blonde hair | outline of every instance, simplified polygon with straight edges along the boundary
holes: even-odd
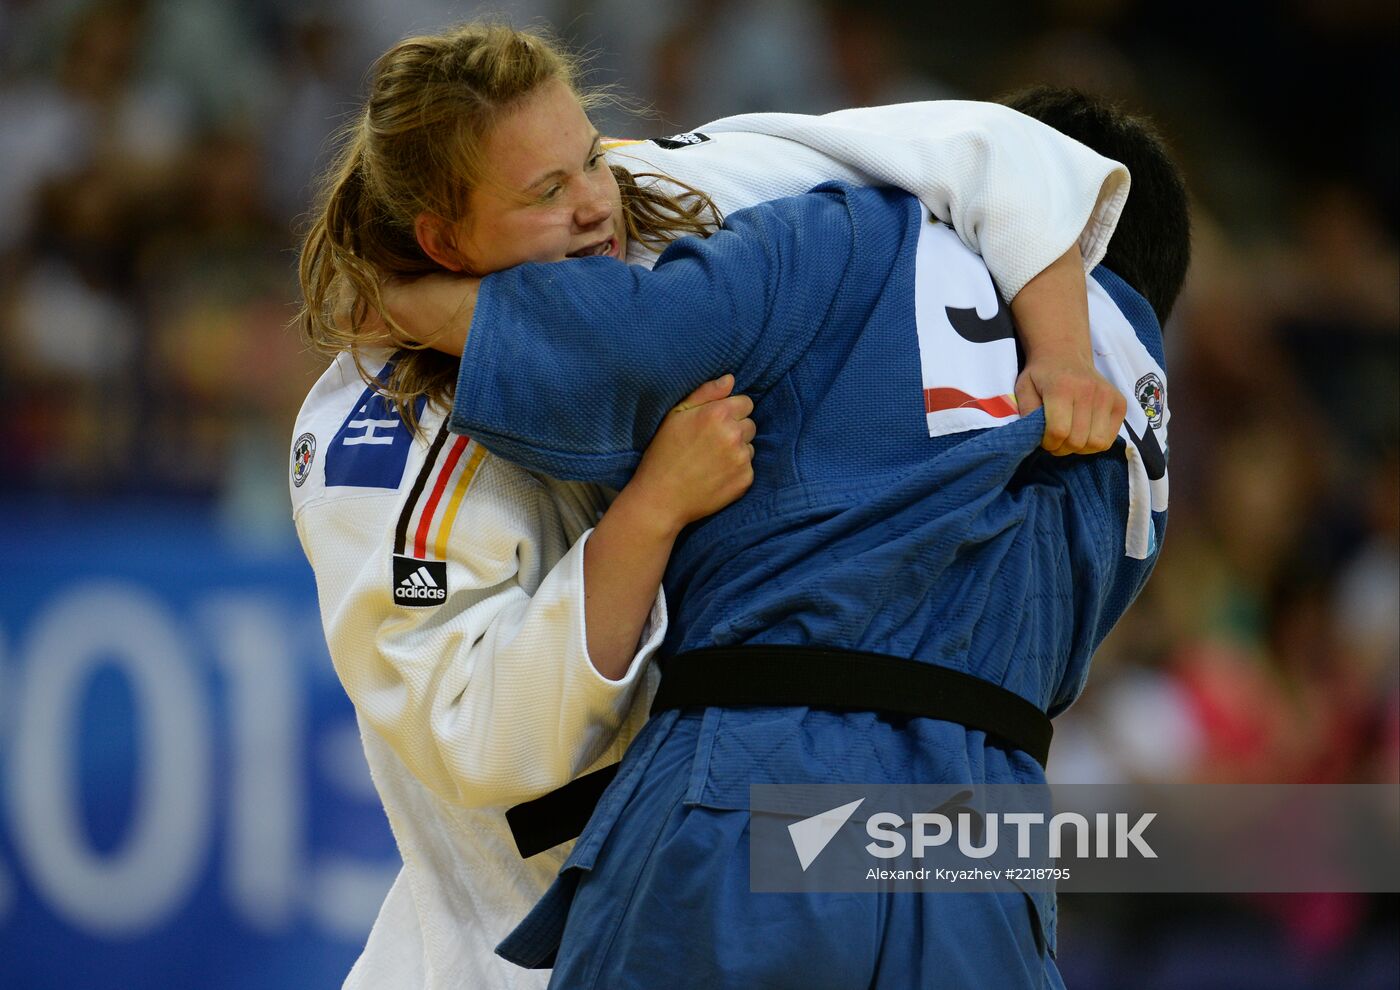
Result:
[[[458,220],[465,215],[468,193],[484,181],[483,142],[497,121],[528,95],[552,80],[566,83],[587,109],[598,100],[577,90],[579,63],[559,45],[539,34],[496,24],[466,24],[437,35],[405,39],[386,52],[373,66],[370,93],[362,112],[343,132],[338,154],[322,180],[316,211],[301,248],[299,272],[303,301],[298,323],[306,341],[327,354],[350,350],[362,377],[393,401],[403,418],[417,429],[417,400],[423,397],[444,407],[450,405],[457,376],[457,359],[417,344],[386,312],[380,287],[385,278],[418,276],[442,269],[418,246],[414,221],[421,213]],[[720,222],[719,212],[707,195],[671,180],[678,193],[666,192],[662,182],[639,185],[639,177],[615,165],[628,236],[658,249],[681,236],[709,234]],[[361,362],[361,348],[383,346],[385,327],[400,351],[386,380],[376,379]]]

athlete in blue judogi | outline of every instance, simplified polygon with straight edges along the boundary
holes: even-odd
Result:
[[[668,654],[719,646],[813,645],[907,658],[973,675],[1054,716],[1078,696],[1093,651],[1144,584],[1159,548],[1166,516],[1134,481],[1134,471],[1165,484],[1153,429],[1164,420],[1162,377],[1149,384],[1132,444],[1089,458],[1053,458],[1037,450],[1044,429],[1040,413],[993,429],[935,432],[926,371],[936,341],[915,318],[920,244],[933,235],[919,202],[898,191],[832,186],[737,213],[710,239],[673,244],[651,272],[605,259],[527,266],[490,276],[481,285],[456,395],[453,424],[519,464],[554,476],[620,485],[663,416],[700,381],[730,371],[756,403],[755,483],[743,499],[687,532],[678,543],[665,581],[672,612]],[[552,890],[499,950],[524,966],[556,965],[552,987],[1036,987],[1056,984],[1054,894],[751,894],[747,843],[749,785],[809,783],[1044,783],[1042,763],[993,734],[944,718],[900,718],[791,705],[663,712],[638,737]],[[1160,324],[1180,287],[1186,256],[1184,194],[1158,143],[1117,118],[1055,120],[1053,100],[1038,109],[1157,187],[1125,212],[1105,265],[1093,272],[1090,322],[1122,321],[1155,367],[1163,365]],[[945,287],[944,311],[996,295],[984,270],[965,296]],[[1096,146],[1106,133],[1121,145]]]

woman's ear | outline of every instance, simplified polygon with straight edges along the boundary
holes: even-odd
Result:
[[[466,268],[456,247],[453,226],[441,218],[424,212],[417,216],[414,227],[417,242],[426,255],[445,269],[454,272],[462,272]]]

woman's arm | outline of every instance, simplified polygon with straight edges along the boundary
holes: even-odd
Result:
[[[647,661],[665,637],[665,603],[655,592],[640,641],[623,677],[611,679],[598,672],[587,649],[584,560],[591,530],[571,546],[564,542],[556,504],[547,487],[523,470],[486,455],[464,495],[437,565],[425,568],[444,594],[438,603],[412,607],[394,601],[393,586],[424,566],[409,560],[407,568],[393,568],[393,517],[398,514],[399,499],[342,499],[307,505],[297,517],[297,528],[315,568],[326,640],[336,672],[365,730],[386,742],[413,776],[447,804],[481,808],[530,800],[569,781],[601,758],[626,719]],[[360,535],[374,527],[381,534],[378,542]]]
[[[482,282],[460,370],[451,423],[454,430],[473,433],[499,455],[554,477],[622,487],[637,468],[642,450],[669,410],[699,382],[732,372],[740,389],[757,397],[782,378],[801,358],[821,331],[856,260],[853,209],[862,211],[866,223],[893,237],[918,219],[917,204],[898,192],[827,187],[807,195],[774,202],[730,217],[726,228],[707,239],[687,238],[672,245],[652,271],[602,258],[524,265],[487,276]]]
[[[1084,274],[1101,260],[1128,196],[1128,170],[1035,119],[1000,104],[947,100],[842,110],[819,116],[761,112],[723,119],[700,127],[708,141],[669,149],[646,142],[619,148],[612,157],[634,170],[670,175],[710,193],[726,213],[778,196],[801,192],[827,179],[894,186],[912,192],[972,250],[981,255],[1012,311],[1029,363],[1016,389],[1023,415],[1045,404],[1047,427],[1042,446],[1054,453],[1093,453],[1110,445],[1122,419],[1121,398],[1094,369],[1090,357]]]
[[[1027,356],[1027,365],[1015,384],[1019,413],[1024,417],[1044,405],[1046,412],[1046,431],[1041,445],[1056,455],[1096,453],[1111,446],[1124,417],[1126,400],[1095,368],[1089,343],[1086,286],[1081,252],[1077,243],[1025,285],[1011,302],[1010,309]],[[397,321],[431,347],[459,356],[463,353],[480,288],[480,279],[444,275],[430,276],[394,287],[386,293]]]
[[[604,677],[615,679],[625,676],[678,535],[685,526],[721,509],[741,496],[752,485],[753,402],[744,396],[730,396],[734,378],[730,375],[704,384],[667,416],[634,475],[599,521],[586,548],[584,561],[588,651],[594,665]]]
[[[1003,105],[988,102],[944,100],[842,110],[819,116],[763,112],[727,118],[699,128],[715,140],[703,148],[718,150],[726,132],[771,135],[798,144],[864,176],[868,184],[888,185],[914,193],[939,220],[949,224],[969,248],[983,257],[1005,300],[1012,301],[1029,281],[1078,244],[1086,272],[1100,262],[1126,202],[1129,186],[1128,169],[1039,121]],[[832,176],[811,174],[811,163],[779,148],[765,164],[770,183],[783,183],[785,170],[803,167],[806,189]],[[793,191],[773,192],[754,187],[721,206],[731,210]],[[709,167],[725,178],[723,157],[714,155]],[[681,177],[706,190],[704,177],[684,173]],[[680,165],[686,152],[682,148],[670,158]]]
[[[1044,405],[1046,413],[1046,427],[1041,446],[1054,455],[1101,452],[1113,444],[1126,413],[1126,399],[1095,367],[1088,332],[1088,306],[1082,257],[1077,243],[1029,282],[1009,304],[1025,350],[1027,364],[1017,379],[1015,391],[1019,414],[1024,417]]]
[[[689,399],[704,404],[672,414],[648,450],[645,471],[571,548],[564,542],[560,500],[553,487],[461,438],[431,446],[421,464],[410,466],[398,490],[379,495],[299,488],[298,494],[315,493],[295,512],[298,531],[315,571],[328,645],[338,674],[364,725],[386,741],[416,778],[449,803],[477,807],[526,801],[567,782],[604,755],[630,711],[646,662],[663,640],[667,619],[659,585],[675,532],[688,521],[726,504],[748,487],[753,429],[747,398],[727,395],[733,382],[710,382]],[[395,586],[416,576],[415,588],[433,593],[396,601]],[[344,418],[337,408],[324,421]],[[407,521],[408,542],[398,535]]]

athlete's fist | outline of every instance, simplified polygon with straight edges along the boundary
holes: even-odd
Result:
[[[731,394],[735,382],[731,374],[700,385],[666,416],[643,456],[642,460],[628,487],[634,497],[645,497],[659,515],[670,520],[676,529],[718,511],[742,496],[752,484],[755,426],[751,417],[754,402],[746,396]]]
[[[1098,372],[1093,363],[1083,258],[1077,243],[1028,282],[1010,302],[1012,316],[1026,354],[1026,366],[1014,385],[1019,412],[1024,417],[1044,405],[1046,426],[1041,446],[1054,455],[1097,453],[1111,446],[1126,414],[1126,403],[1121,393]]]
[[[1122,394],[1089,363],[1041,362],[1028,361],[1015,386],[1018,411],[1023,417],[1044,405],[1046,424],[1041,446],[1054,455],[1100,453],[1112,445],[1126,415],[1126,402]]]

